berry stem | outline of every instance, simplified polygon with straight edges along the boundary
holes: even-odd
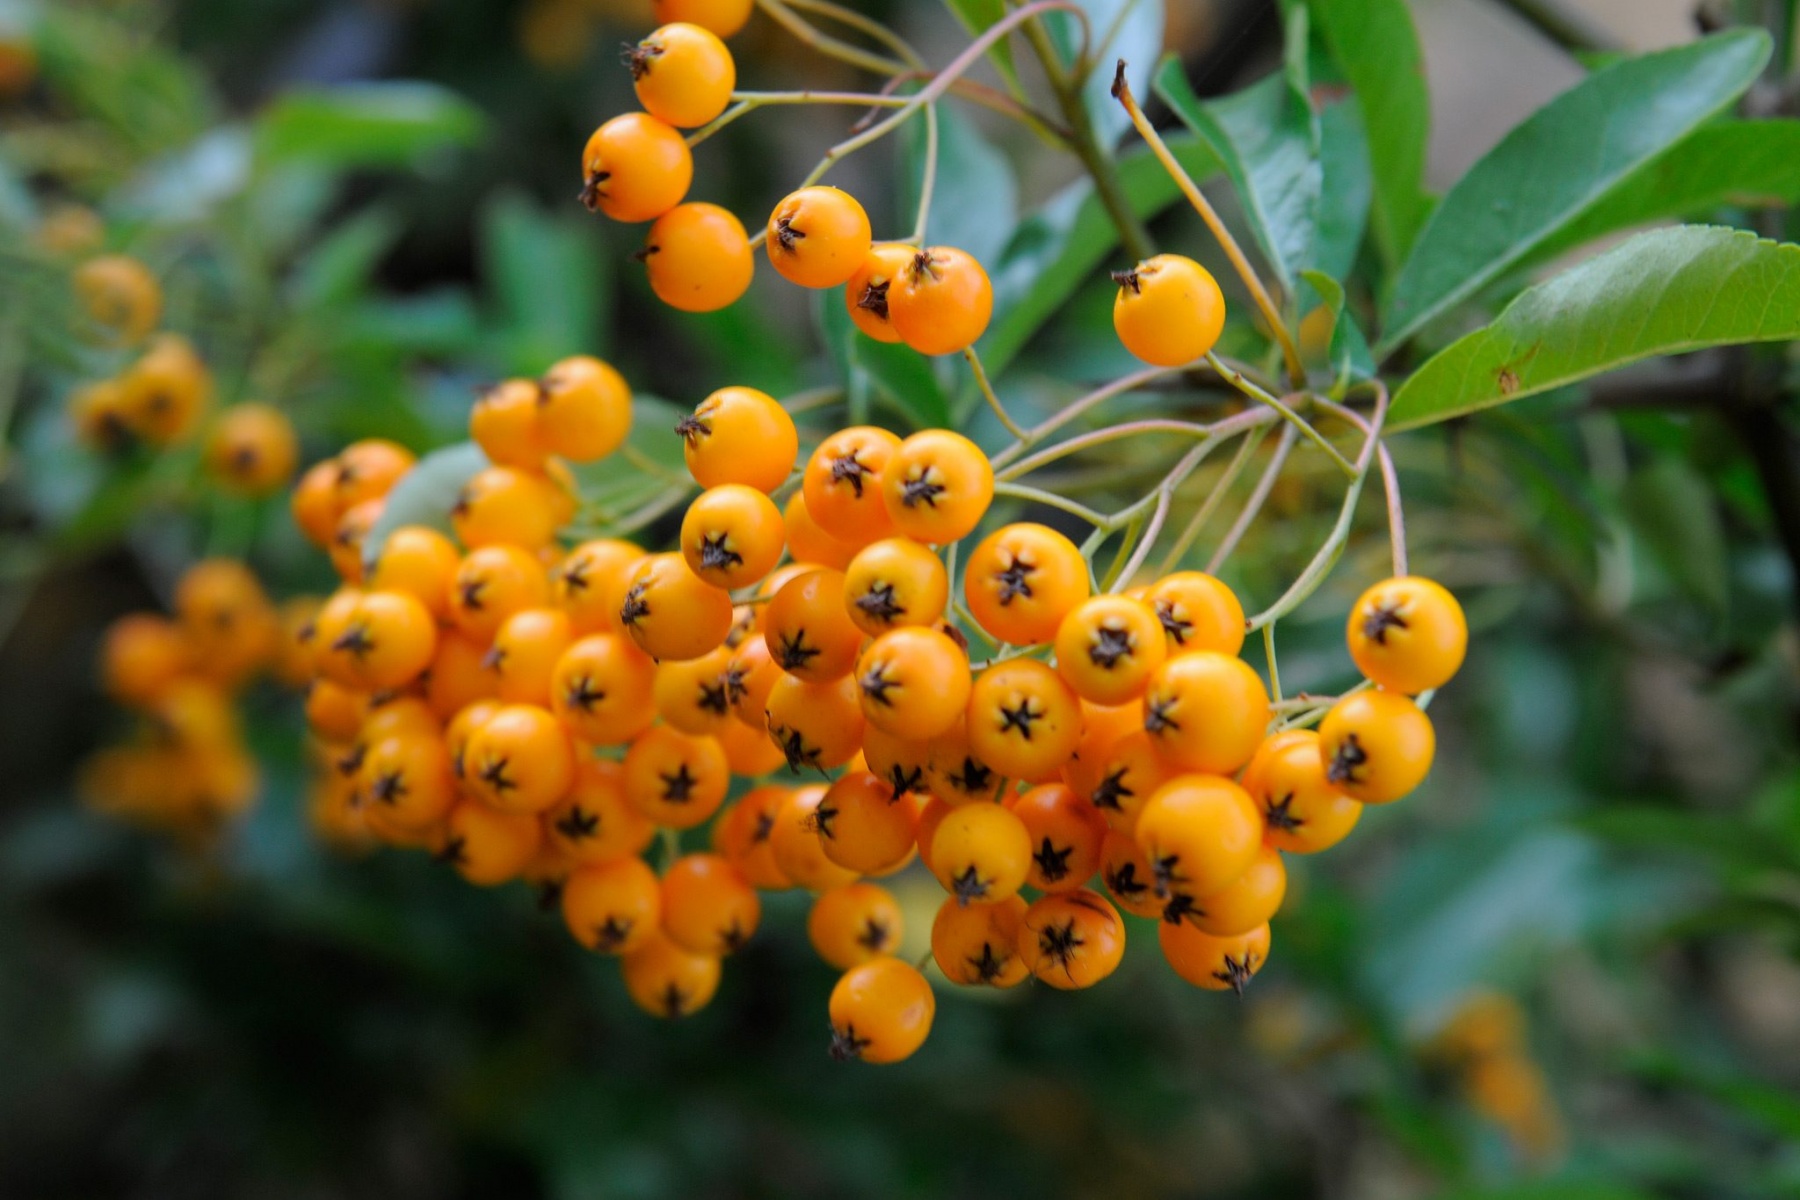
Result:
[[[1269,678],[1270,693],[1274,704],[1280,704],[1282,700],[1282,693],[1277,655],[1274,638],[1275,623],[1271,622],[1262,627],[1262,633]]]
[[[997,480],[1016,480],[1065,457],[1115,440],[1150,433],[1170,433],[1201,440],[1208,448],[1236,434],[1270,424],[1277,418],[1273,410],[1251,410],[1207,424],[1159,418],[1128,422],[1073,437],[1016,462],[996,474]]]
[[[1291,384],[1296,387],[1303,386],[1306,376],[1298,348],[1267,288],[1233,236],[1195,183],[1174,157],[1137,102],[1124,75],[1125,60],[1118,62],[1112,93],[1125,108],[1133,124],[1205,223],[1226,254],[1281,348]]]
[[[891,116],[829,148],[815,167],[801,183],[801,188],[817,183],[839,159],[880,139],[911,117],[918,109],[939,99],[961,75],[973,67],[990,47],[1022,23],[1047,11],[1081,11],[1073,0],[1033,0],[1033,2],[1012,11],[981,34],[941,70],[934,75],[926,86],[906,100]],[[781,0],[757,0],[765,6],[782,7]]]
[[[1383,439],[1377,442],[1378,460],[1383,479],[1387,508],[1393,572],[1396,577],[1409,574],[1405,522],[1398,476],[1391,454]],[[1370,423],[1353,409],[1327,401],[1321,401],[1321,408],[1355,425],[1367,434]]]
[[[1175,492],[1200,464],[1218,441],[1210,439],[1196,446],[1173,467],[1154,493],[1154,507],[1140,543],[1114,580],[1114,585],[1129,584],[1133,576],[1146,560],[1156,541],[1166,520]]]
[[[1052,492],[1012,482],[998,482],[994,489],[995,495],[1016,498],[1056,508],[1079,518],[1100,530],[1109,532],[1117,529],[1114,518]]]
[[[790,8],[815,13],[862,33],[885,46],[909,66],[916,69],[924,67],[923,61],[909,43],[891,28],[872,18],[829,0],[784,0]]]
[[[1067,143],[1094,182],[1096,194],[1120,236],[1121,247],[1136,262],[1152,256],[1154,247],[1146,228],[1123,193],[1111,155],[1095,135],[1082,92],[1082,84],[1092,67],[1092,33],[1085,14],[1081,14],[1084,41],[1076,60],[1077,72],[1066,71],[1042,22],[1035,20],[1023,30],[1044,70],[1068,130]]]
[[[718,117],[687,136],[686,142],[691,149],[743,116],[760,108],[779,105],[838,104],[873,108],[896,108],[905,105],[907,97],[872,93],[798,90],[779,92],[732,92],[733,105]]]
[[[927,104],[924,109],[926,121],[926,138],[922,177],[918,202],[918,214],[912,231],[907,241],[914,246],[922,246],[925,241],[937,174],[939,149],[939,128],[936,104]],[[977,362],[976,369],[978,376],[985,377]],[[973,346],[967,352],[973,356]]]
[[[756,0],[757,7],[799,40],[818,52],[875,74],[886,75],[896,74],[906,69],[906,64],[868,51],[823,32],[792,10],[784,0]]]
[[[1023,439],[1025,432],[1008,413],[994,391],[975,349],[972,345],[964,349],[963,355],[970,365],[975,381],[988,405],[1005,428],[1016,438]]]
[[[1234,549],[1261,510],[1282,470],[1294,444],[1295,432],[1293,426],[1286,426],[1269,462],[1242,511],[1227,533],[1207,565],[1207,573],[1216,574],[1222,564]]]
[[[1113,560],[1101,582],[1100,591],[1110,593],[1117,584],[1122,575],[1126,563],[1137,545],[1143,526],[1143,519],[1141,515],[1132,517],[1125,526],[1124,535],[1114,556]]]
[[[1173,571],[1228,495],[1230,488],[1268,432],[1267,427],[1258,427],[1247,435],[1217,481],[1208,497],[1196,511],[1161,562],[1158,574],[1167,574]]]
[[[1207,359],[1226,381],[1245,395],[1271,407],[1333,460],[1347,478],[1355,477],[1356,469],[1330,442],[1281,399],[1254,384],[1238,372],[1216,359],[1209,350]]]
[[[1356,464],[1357,473],[1347,489],[1338,519],[1327,539],[1304,571],[1275,603],[1249,621],[1248,628],[1254,630],[1289,613],[1313,593],[1327,575],[1346,544],[1356,506],[1378,445],[1388,409],[1389,396],[1386,387],[1378,380],[1371,380],[1357,386],[1373,388],[1376,393],[1376,407],[1368,425],[1368,433]]]

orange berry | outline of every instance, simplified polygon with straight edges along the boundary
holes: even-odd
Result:
[[[679,21],[698,25],[724,39],[738,32],[748,20],[753,10],[753,0],[653,0],[652,6],[657,22],[665,24]]]
[[[1015,658],[990,665],[975,679],[968,702],[966,727],[969,746],[980,760],[1004,775],[1033,782],[1045,782],[1056,776],[1074,752],[1083,729],[1079,700],[1051,667],[1031,658]]]
[[[1265,826],[1264,843],[1285,852],[1308,854],[1330,848],[1349,834],[1361,816],[1363,805],[1334,787],[1326,778],[1326,765],[1319,749],[1320,734],[1312,730],[1289,730],[1266,739],[1244,771],[1241,783],[1263,814]]]
[[[93,257],[74,270],[71,282],[76,296],[89,318],[119,344],[130,345],[139,342],[156,328],[162,313],[163,293],[153,274],[140,260],[120,253]]]
[[[529,704],[542,708],[550,705],[553,671],[573,640],[567,616],[559,610],[550,608],[532,608],[513,613],[501,626],[483,660],[485,666],[497,679],[498,698],[508,704]]]
[[[719,588],[735,589],[754,585],[779,563],[786,544],[782,513],[765,493],[742,484],[727,484],[706,490],[689,505],[681,524],[680,543],[685,562],[699,577]]]
[[[858,752],[864,729],[857,685],[849,676],[825,683],[812,682],[784,673],[771,687],[765,710],[766,726],[772,742],[784,752],[790,770],[797,773],[805,769],[828,770],[845,764]]]
[[[900,439],[885,429],[859,425],[832,434],[815,449],[806,466],[802,486],[807,513],[828,535],[857,547],[892,535],[893,523],[882,497],[881,480],[884,467],[901,445]]]
[[[917,817],[911,804],[896,802],[891,789],[867,771],[849,771],[832,784],[813,812],[813,823],[827,859],[858,874],[881,873],[902,863],[913,853]]]
[[[828,1005],[832,1028],[831,1055],[839,1061],[855,1059],[878,1064],[897,1062],[913,1055],[928,1037],[935,1014],[935,998],[928,982],[915,968],[894,958],[882,957],[849,969],[834,986]]]
[[[677,206],[688,191],[693,174],[692,155],[682,135],[670,125],[646,113],[625,113],[608,121],[596,129],[585,146],[582,159],[583,183],[581,198],[590,210],[598,211],[615,220],[634,223],[654,220]]]
[[[937,355],[961,352],[975,343],[986,329],[992,312],[993,298],[991,282],[978,260],[960,249],[938,246],[918,250],[890,287],[887,297],[890,323],[906,344],[922,354]]]
[[[827,789],[817,785],[793,789],[785,793],[775,813],[769,836],[774,863],[791,884],[815,892],[821,892],[856,881],[857,873],[833,862],[825,855],[823,843],[817,832],[815,813]]]
[[[1197,651],[1172,657],[1153,673],[1144,695],[1144,727],[1158,753],[1172,765],[1183,770],[1221,774],[1233,773],[1247,763],[1259,745],[1272,714],[1266,690],[1257,672],[1238,658],[1212,651]]]
[[[336,494],[338,467],[335,459],[320,462],[307,469],[296,484],[290,500],[290,511],[296,526],[311,543],[322,548],[328,545],[334,532],[339,512]]]
[[[298,456],[298,440],[287,416],[272,406],[260,403],[241,403],[223,412],[216,423],[207,442],[206,459],[209,472],[224,490],[247,496],[264,496],[278,489],[293,476]]]
[[[683,312],[704,313],[728,307],[746,292],[754,276],[754,259],[743,224],[725,208],[708,203],[690,203],[677,206],[658,217],[646,236],[641,254],[652,290],[664,303]]]
[[[1188,921],[1205,932],[1222,937],[1246,934],[1267,923],[1279,910],[1286,893],[1287,875],[1280,853],[1265,845],[1245,871],[1223,889],[1195,901],[1184,895],[1172,897],[1164,910],[1163,921]]]
[[[542,607],[547,602],[549,589],[545,571],[541,563],[523,548],[509,545],[490,545],[470,551],[462,560],[450,585],[449,617],[466,636],[481,642],[490,641],[509,615],[525,609]]]
[[[581,867],[569,874],[562,891],[562,907],[565,923],[576,940],[589,949],[608,954],[627,954],[660,935],[661,887],[653,871],[641,860],[634,857],[622,857]]]
[[[435,731],[415,729],[396,732],[369,743],[361,757],[357,775],[358,785],[371,818],[402,830],[423,831],[445,818],[455,800],[456,788],[446,743]]]
[[[1270,947],[1270,931],[1266,924],[1244,934],[1228,937],[1216,937],[1186,923],[1161,922],[1158,926],[1159,944],[1166,960],[1177,975],[1196,987],[1216,991],[1230,989],[1240,993],[1266,962]]]
[[[544,449],[574,462],[592,462],[606,457],[625,442],[632,425],[632,394],[624,378],[609,364],[589,356],[574,356],[555,363],[545,374],[539,384],[537,430]]]
[[[858,550],[857,546],[834,537],[817,524],[809,512],[803,490],[795,490],[788,499],[783,514],[783,523],[789,551],[797,565],[820,566],[842,571],[847,568]]]
[[[1347,625],[1347,644],[1358,669],[1378,686],[1394,691],[1413,695],[1445,685],[1460,667],[1466,654],[1468,629],[1461,606],[1447,590],[1435,582],[1415,575],[1386,580],[1365,591],[1351,610]]]
[[[732,720],[727,673],[734,653],[728,646],[721,645],[708,654],[693,660],[660,663],[656,666],[653,694],[656,713],[674,728],[691,736],[714,736]]]
[[[714,391],[676,425],[676,433],[683,438],[685,462],[694,478],[705,489],[737,482],[768,494],[786,482],[798,454],[798,434],[792,418],[773,397],[753,388],[732,386]]]
[[[794,886],[775,861],[772,840],[777,815],[788,794],[789,790],[772,784],[751,789],[725,810],[721,818],[713,827],[715,849],[733,862],[751,885],[762,890],[781,890]]]
[[[1123,957],[1126,930],[1117,912],[1105,898],[1087,888],[1071,892],[1042,896],[1029,907],[1021,922],[1017,948],[1028,969],[1041,981],[1062,990],[1089,988],[1114,973]]]
[[[333,530],[328,551],[333,567],[344,582],[353,584],[362,582],[366,572],[365,543],[382,513],[385,503],[384,498],[376,498],[355,504],[344,511]]]
[[[361,595],[345,617],[342,630],[319,647],[319,667],[326,676],[346,686],[367,691],[397,688],[410,683],[426,670],[435,655],[437,643],[436,625],[429,611],[414,597],[401,592],[368,592]]]
[[[534,471],[542,469],[547,451],[540,423],[542,392],[539,384],[527,379],[510,379],[484,391],[471,409],[469,425],[470,436],[492,464]]]
[[[1054,636],[1058,672],[1083,699],[1105,705],[1124,705],[1142,694],[1150,678],[1167,656],[1164,632],[1155,612],[1143,602],[1120,595],[1103,595],[1090,598],[1067,613]]]
[[[621,745],[634,739],[655,721],[654,684],[657,664],[627,639],[615,634],[594,634],[574,642],[559,658],[551,676],[551,707],[558,720],[578,739],[596,745]]]
[[[931,550],[906,538],[888,538],[860,548],[844,570],[844,603],[851,620],[865,633],[874,638],[896,627],[931,626],[941,618],[948,600],[948,580],[943,563]]]
[[[961,904],[996,903],[1016,894],[1029,876],[1032,850],[1030,836],[1020,818],[1001,805],[975,803],[954,808],[940,819],[924,858],[938,880]]]
[[[727,591],[711,586],[689,569],[681,554],[663,553],[648,556],[633,570],[620,611],[620,623],[639,648],[654,658],[680,660],[699,658],[723,643],[733,623],[733,604]]]
[[[1004,526],[983,539],[969,556],[964,579],[965,598],[971,614],[982,628],[999,640],[1012,645],[1033,645],[1052,641],[1064,618],[1090,596],[1089,569],[1079,550],[1067,537],[1045,526],[1029,523]]]
[[[729,770],[722,750],[712,738],[689,736],[667,726],[656,726],[644,732],[632,744],[623,760],[626,800],[643,816],[662,828],[689,829],[709,819],[723,802],[730,783]]]
[[[418,600],[437,619],[446,619],[450,610],[451,585],[462,559],[450,540],[435,530],[421,526],[403,526],[389,532],[367,570],[367,585],[371,590],[403,592]]]
[[[1262,824],[1258,810],[1243,789],[1226,778],[1202,775],[1181,775],[1158,788],[1138,815],[1135,838],[1150,865],[1154,890],[1160,899],[1184,895],[1196,900],[1218,893],[1238,879],[1253,864],[1262,848]]]
[[[1219,580],[1202,572],[1184,571],[1165,576],[1147,588],[1142,598],[1156,613],[1164,628],[1168,654],[1172,656],[1196,650],[1207,650],[1235,656],[1242,647],[1246,633],[1244,611],[1235,594]]]
[[[499,466],[482,469],[460,488],[449,514],[457,538],[469,549],[505,543],[534,551],[550,544],[562,519],[563,498],[558,487],[545,476],[510,467]]]
[[[655,837],[655,826],[634,810],[626,800],[623,767],[616,762],[582,756],[572,785],[565,797],[541,815],[547,843],[575,866],[633,856],[643,851]]]
[[[962,435],[946,430],[927,430],[909,436],[890,457],[880,473],[882,499],[894,527],[916,541],[942,545],[957,541],[974,531],[991,504],[994,483],[991,463],[977,445]]]
[[[871,230],[867,213],[855,198],[839,189],[826,186],[808,186],[788,195],[775,207],[768,221],[766,245],[772,267],[790,281],[808,288],[830,288],[846,282],[861,267],[871,248]]]
[[[877,341],[890,344],[900,342],[900,335],[893,329],[888,310],[888,292],[893,282],[912,260],[916,250],[906,243],[880,243],[872,246],[862,263],[845,284],[845,306],[849,316],[858,329]]]
[[[679,128],[692,128],[710,123],[725,110],[737,81],[734,58],[718,36],[701,26],[678,22],[660,27],[636,44],[627,54],[638,102],[653,116]]]
[[[440,859],[451,864],[466,881],[481,887],[492,887],[518,878],[539,853],[542,835],[539,822],[535,815],[503,812],[472,800],[464,800],[457,803],[448,814],[444,841],[437,854]]]
[[[864,716],[870,725],[897,738],[920,742],[942,735],[955,725],[967,705],[971,687],[969,661],[962,647],[934,628],[901,627],[881,635],[868,645],[857,664],[856,675]]]
[[[498,683],[493,674],[485,665],[486,648],[452,630],[440,630],[435,656],[425,674],[425,697],[432,710],[440,719],[448,720],[471,704],[498,697]]]
[[[963,905],[953,897],[946,899],[936,914],[930,935],[933,958],[949,982],[965,986],[1013,987],[1030,974],[1018,949],[1019,933],[1028,909],[1027,901],[1016,895],[999,902]]]
[[[471,733],[464,751],[463,785],[476,797],[503,811],[537,813],[552,807],[567,794],[575,778],[575,752],[567,733],[548,711],[531,705],[513,704],[502,707]]]
[[[621,974],[633,1003],[649,1014],[667,1019],[675,1019],[692,1014],[708,1004],[716,992],[722,971],[719,959],[715,956],[690,953],[668,936],[653,931],[642,944],[624,955],[621,962]]]
[[[764,620],[764,637],[772,658],[785,672],[811,682],[826,683],[851,673],[864,637],[846,611],[843,601],[844,576],[838,571],[822,568],[799,575],[784,584],[768,605]]]
[[[904,927],[903,912],[891,893],[879,884],[854,882],[834,887],[819,894],[809,910],[807,930],[810,943],[823,960],[839,970],[845,970],[894,951],[902,942]]]
[[[366,439],[347,446],[337,457],[334,489],[339,511],[344,512],[365,501],[385,497],[392,489],[415,465],[415,455],[396,443],[382,439]]]
[[[715,854],[688,854],[677,859],[668,868],[662,882],[662,931],[687,952],[718,957],[736,953],[754,933],[760,920],[761,906],[757,893],[729,861]]]
[[[1113,310],[1114,329],[1127,350],[1150,366],[1179,367],[1200,359],[1214,347],[1223,329],[1226,310],[1223,294],[1212,274],[1190,258],[1165,253],[1140,262],[1131,270],[1113,275],[1119,287]]]
[[[1404,797],[1425,780],[1435,755],[1435,732],[1428,716],[1412,700],[1397,694],[1376,690],[1348,694],[1329,710],[1319,727],[1319,751],[1328,783],[1362,803],[1386,803]]]
[[[1024,825],[1032,848],[1030,869],[1027,879],[1029,885],[1045,892],[1069,891],[1086,884],[1100,867],[1102,848],[1108,829],[1105,819],[1089,802],[1061,783],[1042,785],[1009,800],[1008,806]]]
[[[121,703],[136,706],[152,705],[176,681],[190,669],[190,652],[187,640],[176,624],[158,615],[136,612],[119,618],[108,627],[101,653],[102,674],[107,692]]]
[[[574,631],[582,635],[597,633],[624,633],[619,616],[632,571],[645,556],[642,549],[627,540],[600,539],[582,543],[569,552],[550,577],[553,601],[568,614]]]
[[[1132,837],[1115,831],[1107,834],[1101,850],[1101,874],[1107,893],[1117,905],[1133,915],[1161,920],[1166,903],[1155,895],[1151,868],[1147,858]]]

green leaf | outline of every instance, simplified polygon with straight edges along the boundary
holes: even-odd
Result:
[[[1346,294],[1341,283],[1321,271],[1309,270],[1302,273],[1302,280],[1319,299],[1318,310],[1304,318],[1301,326],[1302,350],[1308,357],[1308,367],[1325,371],[1333,380],[1346,373],[1353,379],[1374,378],[1375,368],[1366,341],[1353,316],[1346,311]],[[1311,321],[1320,321],[1327,327],[1316,334],[1307,327]],[[1324,351],[1322,355],[1311,349],[1316,345]]]
[[[1472,296],[1596,206],[1633,173],[1729,105],[1754,81],[1770,53],[1769,39],[1761,31],[1735,31],[1667,51],[1629,59],[1600,71],[1548,103],[1510,132],[1451,189],[1419,235],[1393,286],[1377,355],[1384,356],[1434,318]]]
[[[1616,231],[1659,220],[1701,216],[1723,206],[1766,207],[1789,205],[1800,199],[1800,120],[1766,120],[1762,121],[1721,121],[1698,129],[1661,156],[1638,169],[1586,214],[1563,229],[1532,254],[1528,261],[1545,261],[1564,251]]]
[[[370,208],[342,221],[308,251],[296,268],[290,284],[291,298],[296,307],[311,308],[341,304],[360,293],[383,255],[390,249],[402,231],[401,219],[386,208]]]
[[[972,35],[979,36],[1005,15],[1005,0],[945,0],[946,5]],[[1008,37],[1001,39],[987,53],[1011,90],[1022,90]]]
[[[603,285],[608,273],[591,225],[574,214],[553,216],[542,211],[518,193],[507,193],[492,202],[484,216],[482,245],[484,276],[502,311],[501,354],[509,371],[535,375],[557,359],[576,352],[606,352],[600,335],[605,326]]]
[[[1369,146],[1360,109],[1347,100],[1331,104],[1320,112],[1322,190],[1318,210],[1316,240],[1311,257],[1311,265],[1338,280],[1350,277],[1367,228],[1373,194]]]
[[[256,144],[262,158],[276,162],[294,159],[322,160],[338,166],[416,166],[431,152],[474,143],[483,131],[484,121],[478,108],[440,85],[416,81],[387,81],[291,91],[276,100],[256,121]]]
[[[426,454],[398,481],[388,495],[380,515],[367,536],[363,547],[364,561],[373,563],[392,531],[405,526],[424,526],[447,533],[451,531],[449,515],[461,489],[476,473],[490,465],[482,450],[472,442],[463,442]]]
[[[1052,12],[1044,19],[1067,64],[1088,69],[1081,83],[1082,101],[1101,146],[1111,149],[1130,126],[1129,116],[1111,94],[1115,61],[1125,59],[1127,80],[1135,93],[1141,96],[1149,80],[1151,67],[1162,50],[1164,5],[1156,0],[1073,0],[1085,14],[1092,39],[1086,63],[1075,63],[1081,44],[1081,25],[1073,16]]]
[[[951,106],[938,105],[939,139],[935,192],[928,218],[925,243],[960,247],[985,264],[997,260],[1017,222],[1018,185],[1010,162],[967,119]],[[903,127],[902,149],[905,179],[902,229],[911,229],[916,221],[919,190],[923,175],[926,144],[926,122],[914,119]]]
[[[1156,74],[1155,91],[1187,126],[1206,141],[1217,154],[1240,199],[1252,233],[1284,289],[1291,292],[1299,272],[1312,264],[1322,183],[1319,122],[1309,103],[1304,82],[1290,53],[1288,69],[1221,100],[1201,103],[1189,85],[1180,59],[1166,56]],[[1303,10],[1296,10],[1297,18],[1289,27],[1290,36],[1305,37]]]
[[[1800,338],[1800,246],[1763,240],[1745,232],[1715,227],[1685,226],[1641,234],[1608,252],[1520,295],[1492,324],[1467,335],[1425,363],[1395,395],[1388,428],[1396,430],[1432,423],[1561,386],[1647,358],[1729,344]]]
[[[984,366],[996,378],[1038,330],[1089,277],[1118,244],[1118,233],[1088,178],[1082,178],[1069,185],[1020,222],[999,259],[989,266],[995,297],[994,317],[979,346]],[[1128,207],[1141,218],[1151,218],[1182,197],[1177,185],[1146,147],[1120,157],[1116,173]],[[1200,183],[1221,169],[1217,157],[1196,137],[1175,137],[1168,141],[1170,151],[1191,177]]]
[[[1706,478],[1683,458],[1666,455],[1628,477],[1623,498],[1636,537],[1648,548],[1668,578],[1701,603],[1719,620],[1726,614],[1730,573],[1726,537],[1713,491]]]
[[[1311,10],[1332,54],[1356,93],[1368,139],[1374,190],[1374,229],[1384,260],[1394,266],[1403,260],[1431,205],[1421,185],[1431,115],[1422,50],[1405,0],[1311,0]]]

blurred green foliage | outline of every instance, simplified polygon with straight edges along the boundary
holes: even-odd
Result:
[[[91,679],[98,631],[119,612],[162,603],[178,570],[203,552],[245,552],[282,591],[324,590],[330,573],[274,504],[231,502],[196,483],[191,454],[101,463],[74,444],[61,404],[71,388],[118,365],[83,339],[62,276],[28,245],[38,219],[64,200],[98,207],[111,244],[143,257],[169,285],[169,326],[196,334],[228,400],[267,397],[295,418],[312,457],[377,433],[423,451],[459,440],[476,387],[577,351],[608,355],[635,384],[646,429],[718,385],[844,390],[847,414],[902,426],[951,422],[992,446],[1000,434],[960,373],[854,336],[831,296],[814,309],[767,284],[730,311],[692,319],[657,308],[629,258],[636,233],[594,222],[574,204],[576,150],[589,127],[630,100],[612,51],[648,14],[562,9],[580,56],[546,63],[535,4],[62,0],[0,10],[0,30],[29,28],[40,79],[0,110],[0,384],[9,416],[0,523],[0,1194],[24,1196],[1302,1195],[1617,1200],[1800,1194],[1800,730],[1793,570],[1800,545],[1791,348],[1778,342],[1584,386],[1636,309],[1614,311],[1538,396],[1393,443],[1407,491],[1415,566],[1464,595],[1476,638],[1467,670],[1432,706],[1442,750],[1431,784],[1320,861],[1298,862],[1272,965],[1241,1002],[1191,991],[1162,969],[1142,925],[1118,977],[1091,993],[942,994],[928,1049],[894,1069],[836,1067],[824,1055],[828,973],[803,942],[804,899],[781,895],[710,1009],[676,1026],[648,1021],[521,887],[479,894],[419,855],[340,861],[306,837],[296,705],[271,691],[249,696],[250,737],[269,774],[265,802],[219,855],[197,858],[105,825],[72,803],[73,764],[116,726]],[[1315,367],[1372,369],[1365,329],[1420,361],[1523,293],[1497,327],[1534,318],[1531,268],[1592,237],[1668,216],[1791,234],[1792,122],[1719,120],[1758,75],[1767,43],[1746,32],[1599,70],[1559,103],[1633,126],[1604,162],[1582,156],[1580,121],[1540,129],[1576,147],[1506,142],[1433,209],[1418,180],[1428,114],[1401,0],[1287,3],[1289,35],[1228,5],[1231,70],[1196,80],[1173,58],[1155,73],[1177,157],[1224,198],[1241,232],[1327,307],[1335,324]],[[1122,255],[1090,180],[1044,170],[1036,141],[960,111],[945,118],[934,237],[988,251],[999,305],[983,354],[1012,410],[1031,420],[1132,366],[1112,337],[1102,272]],[[1516,997],[1567,1137],[1562,1152],[1527,1156],[1421,1048],[1474,988]],[[1352,679],[1340,622],[1356,591],[1387,572],[1387,542],[1370,501],[1331,584],[1279,629],[1284,682],[1329,691]],[[1225,573],[1241,594],[1269,603],[1307,559],[1334,517],[1337,482],[1318,464],[1287,477]],[[770,113],[702,152],[700,196],[760,213],[825,144],[811,121]],[[1154,159],[1133,147],[1116,164],[1125,197],[1156,238],[1225,270]],[[760,19],[735,43],[747,86],[832,85],[841,75]],[[847,170],[880,224],[904,221],[921,147],[904,139]],[[1175,453],[1156,446],[1043,481],[1123,501]],[[1475,228],[1517,189],[1520,154],[1559,165],[1497,248]],[[961,27],[936,3],[888,0],[865,9],[948,45]],[[1162,40],[1142,0],[1119,29],[1143,96]],[[1121,411],[1215,413],[1225,398],[1188,389],[1126,400]],[[1763,275],[1722,272],[1681,302],[1732,308]],[[909,949],[920,950],[935,898],[908,891]],[[1102,81],[1084,95],[1101,129],[1121,128]],[[1005,6],[956,0],[954,15],[979,30]],[[1227,334],[1245,358],[1269,349],[1246,321]],[[1768,311],[1765,338],[1791,338],[1792,313]],[[1083,0],[1106,27],[1119,5]]]

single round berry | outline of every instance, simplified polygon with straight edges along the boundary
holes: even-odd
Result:
[[[886,293],[891,326],[905,344],[922,354],[937,355],[960,352],[974,344],[986,330],[993,307],[992,286],[984,269],[973,256],[953,247],[928,247],[915,253]]]
[[[590,210],[598,211],[615,220],[634,223],[655,220],[676,207],[685,196],[693,178],[692,155],[682,135],[669,124],[646,113],[627,113],[607,121],[590,136],[582,157],[583,185],[580,197]]]
[[[742,223],[726,209],[707,203],[690,203],[677,206],[656,218],[648,233],[640,256],[645,263],[651,288],[661,301],[681,311],[696,313],[712,312],[730,306],[746,292],[754,275],[754,259]]]
[[[1149,365],[1172,368],[1185,365],[1204,357],[1218,341],[1225,320],[1225,302],[1218,283],[1204,267],[1184,256],[1165,254],[1140,262],[1134,269],[1114,275],[1119,288],[1113,311],[1114,328],[1127,350]]]
[[[794,192],[778,203],[768,219],[766,243],[771,265],[787,280],[808,288],[828,288],[844,283],[861,268],[871,248],[870,219],[860,203],[848,193],[829,186],[809,186]]]
[[[725,111],[736,83],[735,61],[719,36],[698,25],[678,22],[661,26],[626,52],[626,61],[632,75],[637,98],[650,115],[679,128],[693,128],[708,123]]]

